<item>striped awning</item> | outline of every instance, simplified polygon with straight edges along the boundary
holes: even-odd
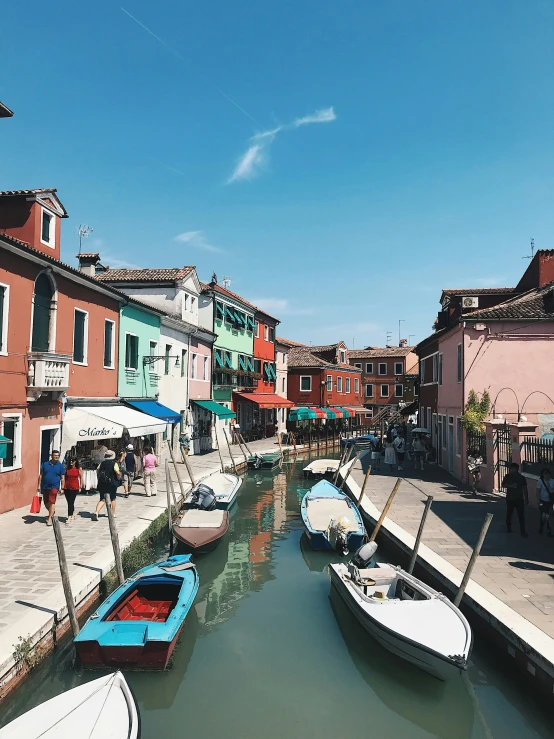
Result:
[[[334,407],[331,409],[337,413],[337,417],[341,418],[347,418],[354,417],[356,413],[352,410],[347,408],[341,407]]]

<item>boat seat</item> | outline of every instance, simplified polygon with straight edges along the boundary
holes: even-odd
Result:
[[[372,580],[376,585],[389,584],[396,578],[396,571],[391,568],[371,568],[367,569],[359,569],[359,575],[362,580]]]

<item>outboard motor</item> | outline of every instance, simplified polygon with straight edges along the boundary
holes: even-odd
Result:
[[[193,491],[190,506],[193,508],[209,511],[216,509],[216,498],[211,488],[205,484],[199,483]]]
[[[255,455],[254,467],[255,469],[259,469],[264,461],[263,458],[258,454]]]
[[[378,547],[375,541],[363,545],[355,554],[351,561],[351,564],[358,569],[370,569],[375,567],[375,553]]]
[[[341,556],[347,556],[349,551],[348,544],[348,530],[351,522],[345,517],[339,515],[338,519],[331,519],[328,531],[328,538],[331,545]]]

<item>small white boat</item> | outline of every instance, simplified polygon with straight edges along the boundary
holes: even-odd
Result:
[[[446,681],[463,673],[466,669],[472,645],[472,634],[470,626],[461,612],[444,596],[400,568],[387,565],[369,569],[359,569],[352,564],[342,564],[330,564],[331,580],[341,597],[368,633],[387,649],[441,680]]]
[[[303,473],[305,477],[320,476],[335,474],[339,466],[340,460],[332,459],[319,459],[313,461],[304,468],[303,469]]]
[[[80,736],[90,739],[138,739],[140,735],[140,719],[135,700],[127,683],[119,671],[84,684],[63,693],[45,702],[24,714],[0,730],[0,739],[75,739]]]
[[[216,508],[223,510],[229,510],[235,502],[238,491],[242,483],[242,479],[236,475],[225,473],[215,472],[204,479],[194,488],[188,493],[185,499],[185,506],[189,505],[192,501],[196,490],[201,486],[206,486],[210,489],[216,500]]]

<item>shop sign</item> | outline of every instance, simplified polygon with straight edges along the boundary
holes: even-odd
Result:
[[[121,429],[117,427],[116,428],[103,426],[104,427],[95,427],[81,428],[78,432],[78,436],[81,438],[85,438],[89,439],[94,438],[115,438],[121,436]]]

